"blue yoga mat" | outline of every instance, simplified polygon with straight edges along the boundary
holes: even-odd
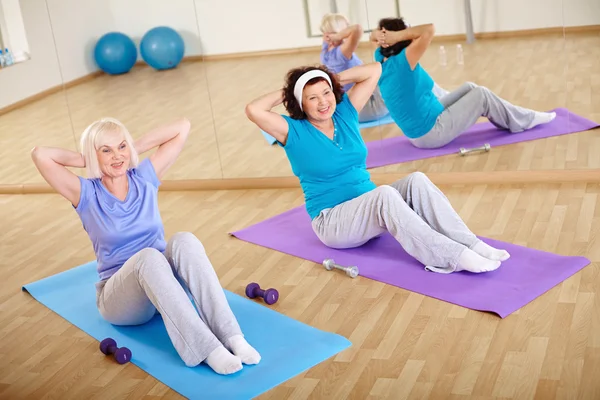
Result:
[[[113,337],[119,346],[128,347],[132,352],[132,362],[139,367],[180,394],[191,399],[248,399],[258,396],[349,347],[351,343],[344,337],[319,330],[288,317],[250,299],[225,291],[227,299],[248,341],[262,355],[261,363],[251,366],[245,365],[240,372],[227,376],[219,375],[203,364],[193,368],[185,366],[170,341],[161,317],[157,315],[147,324],[131,327],[119,327],[111,325],[102,319],[95,305],[96,262],[94,261],[22,287],[38,301],[99,341],[107,337]]]
[[[380,119],[366,122],[359,123],[360,130],[361,129],[369,128],[389,124],[394,122],[389,114],[384,117]],[[267,133],[262,130],[260,130],[261,133],[270,145],[276,144],[276,139]]]

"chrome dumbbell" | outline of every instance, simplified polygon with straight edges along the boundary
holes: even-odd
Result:
[[[351,277],[351,278],[355,278],[359,275],[359,271],[358,267],[354,266],[347,266],[349,267],[339,265],[335,263],[333,259],[327,259],[323,261],[323,266],[329,271],[335,268],[335,269],[339,269],[345,271],[347,275]]]
[[[491,148],[490,144],[488,144],[486,143],[485,145],[477,148],[468,149],[464,148],[460,148],[459,154],[462,156],[467,155],[465,154],[473,152],[482,151],[489,152]]]

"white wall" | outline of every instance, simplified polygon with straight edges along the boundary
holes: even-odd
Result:
[[[134,41],[138,49],[138,59],[142,60],[139,51],[139,43],[144,34],[152,28],[159,26],[168,26],[178,31],[184,41],[186,55],[198,55],[202,53],[201,45],[198,36],[198,29],[194,4],[194,0],[119,0],[100,0],[109,5],[114,18],[116,29],[130,36]],[[214,7],[224,2],[211,0]]]
[[[1,11],[2,13],[5,26],[3,30],[7,37],[3,37],[5,46],[4,51],[7,47],[17,62],[22,58],[26,58],[26,54],[29,53],[29,47],[26,36],[25,30],[23,26],[23,20],[19,0],[0,0]]]
[[[321,41],[317,38],[307,38],[307,29],[304,16],[303,0],[239,0],[229,1],[195,0],[200,28],[200,35],[204,54],[216,54],[258,51],[311,46],[318,45]]]
[[[31,55],[31,59],[0,70],[0,108],[4,107],[60,84],[61,80],[59,67],[52,37],[50,21],[46,8],[45,0],[29,0],[21,2],[21,9]]]
[[[567,26],[571,27],[600,24],[600,0],[487,0],[483,1],[471,0],[473,27],[475,32],[492,32],[522,30]],[[436,35],[462,34],[466,33],[463,0],[400,0],[400,11],[402,16],[413,25],[433,22],[436,27]]]
[[[108,3],[104,0],[47,0],[58,57],[64,82],[69,82],[98,70],[93,57],[94,45],[102,35],[115,29],[115,24]]]

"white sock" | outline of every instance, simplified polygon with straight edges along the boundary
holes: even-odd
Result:
[[[482,256],[491,260],[498,261],[504,261],[510,258],[510,254],[506,250],[498,249],[490,246],[484,242],[480,241],[474,246],[472,250],[478,254]]]
[[[240,358],[232,354],[223,346],[219,346],[209,354],[209,356],[203,361],[207,364],[218,374],[226,375],[234,373],[242,369],[242,364]]]
[[[555,111],[550,113],[542,112],[535,112],[534,118],[530,124],[526,129],[530,129],[538,125],[548,123],[555,119],[556,115]]]
[[[226,345],[235,355],[239,357],[244,364],[258,364],[261,359],[260,354],[247,342],[243,336],[239,335],[235,335],[228,339]]]
[[[489,272],[495,270],[501,265],[500,261],[488,259],[467,248],[461,254],[456,270],[456,272],[464,270],[475,273]]]

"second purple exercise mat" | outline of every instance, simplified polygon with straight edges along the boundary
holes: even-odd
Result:
[[[503,318],[509,315],[587,266],[591,261],[584,257],[564,256],[485,238],[480,238],[492,246],[505,249],[511,254],[511,258],[503,263],[499,269],[490,273],[474,274],[466,272],[443,274],[426,271],[423,265],[407,254],[391,235],[387,234],[358,248],[342,250],[331,249],[321,243],[311,229],[310,219],[303,205],[231,234],[239,239],[321,264],[324,259],[332,258],[340,265],[357,265],[362,276],[474,310],[493,312]]]
[[[461,147],[470,148],[480,147],[489,142],[492,147],[539,139],[584,131],[597,128],[600,124],[594,122],[573,113],[564,108],[558,108],[554,110],[557,114],[556,118],[550,123],[538,126],[530,130],[518,133],[511,133],[497,128],[489,122],[475,124],[466,132],[444,147],[436,149],[420,149],[413,146],[406,137],[402,135],[395,137],[366,143],[368,149],[367,168],[371,168],[458,153]]]

